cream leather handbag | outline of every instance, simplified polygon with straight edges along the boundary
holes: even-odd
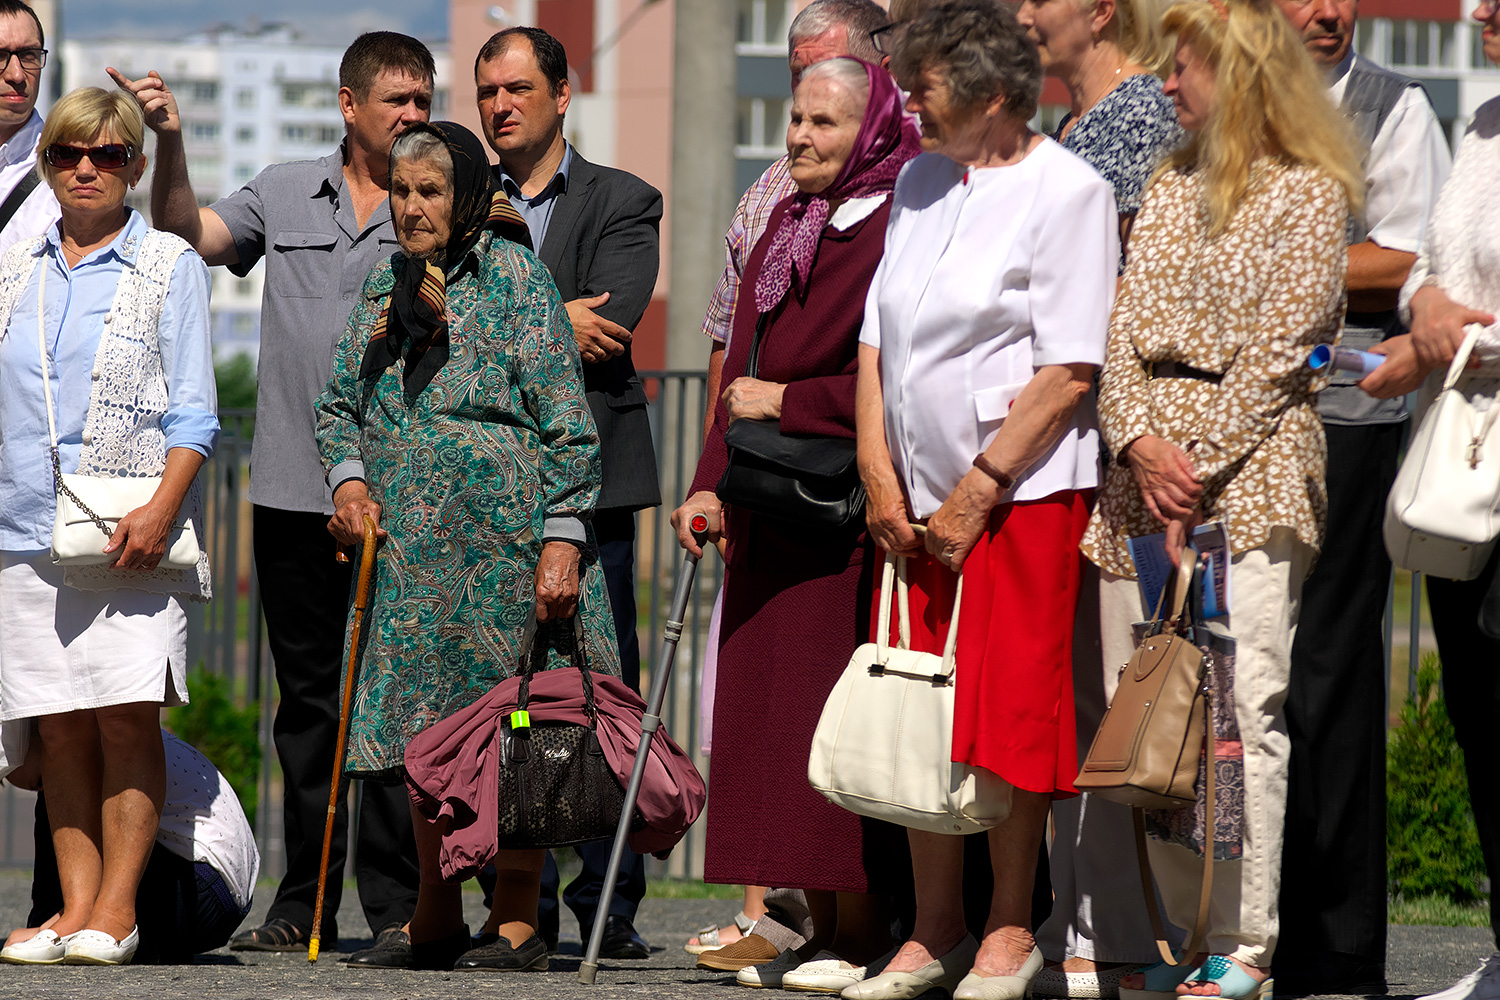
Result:
[[[1467,580],[1477,577],[1488,561],[1500,532],[1500,430],[1495,427],[1500,411],[1500,400],[1488,391],[1476,391],[1474,379],[1466,378],[1466,368],[1482,328],[1474,325],[1448,368],[1441,390],[1422,415],[1388,498],[1383,534],[1387,549],[1395,565],[1445,578]],[[1486,390],[1494,383],[1486,378]]]
[[[991,771],[952,762],[955,656],[962,585],[961,576],[943,656],[911,651],[909,603],[904,561],[888,554],[884,565],[878,619],[878,640],[859,646],[827,700],[813,739],[808,771],[810,785],[832,802],[854,813],[929,832],[958,835],[985,830],[1002,822],[1010,812],[1011,786]],[[899,646],[893,650],[889,644],[893,583],[899,595]]]

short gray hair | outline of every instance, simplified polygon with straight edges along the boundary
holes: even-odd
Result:
[[[870,37],[871,32],[888,25],[890,21],[886,11],[870,0],[816,0],[797,15],[790,27],[788,37],[789,51],[805,41],[818,37],[840,26],[845,27],[848,55],[878,65],[883,57],[876,49]]]
[[[1004,98],[1007,113],[1025,122],[1036,113],[1042,85],[1042,73],[1038,51],[1007,5],[979,0],[938,5],[904,26],[891,65],[903,89],[911,91],[924,70],[933,69],[945,79],[959,109],[976,110],[997,95]]]
[[[454,183],[454,166],[452,156],[446,144],[438,134],[425,130],[404,131],[393,143],[390,158],[392,169],[398,162],[415,161],[435,161],[442,171],[446,182],[451,190]]]
[[[841,85],[855,98],[857,111],[862,112],[867,107],[869,98],[869,75],[864,65],[851,57],[838,57],[816,63],[803,73],[799,87],[814,79],[829,78]]]

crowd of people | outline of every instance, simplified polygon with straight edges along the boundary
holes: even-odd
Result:
[[[734,923],[703,928],[686,948],[742,985],[900,1000],[941,989],[955,999],[1228,997],[1385,992],[1384,657],[1379,627],[1391,562],[1376,540],[1408,419],[1404,399],[1446,368],[1476,323],[1480,380],[1492,377],[1500,272],[1483,173],[1496,157],[1500,101],[1481,106],[1453,158],[1421,86],[1354,54],[1355,0],[820,0],[791,22],[788,150],[744,193],[727,234],[725,269],[707,310],[709,400],[701,458],[671,517],[685,550],[717,546],[727,567],[705,671],[712,742],[705,879],[746,887]],[[22,0],[0,6],[0,443],[0,723],[11,781],[45,789],[33,925],[10,933],[0,960],[24,964],[170,961],[223,944],[246,914],[259,861],[231,790],[191,748],[157,734],[160,707],[186,703],[186,601],[210,599],[207,558],[173,562],[178,539],[202,523],[196,474],[218,438],[208,314],[208,266],[266,267],[253,476],[255,555],[280,693],[274,733],[285,784],[286,870],[264,922],[232,937],[233,950],[286,951],[336,944],[347,815],[330,778],[345,654],[359,662],[343,774],[362,783],[356,880],[373,945],[346,958],[359,967],[545,972],[559,939],[559,889],[585,940],[602,919],[602,956],[648,957],[633,920],[645,890],[643,860],[629,851],[607,892],[608,842],[580,844],[581,874],[564,888],[551,851],[497,850],[483,876],[489,920],[471,935],[441,862],[447,821],[419,812],[406,786],[412,740],[535,662],[582,663],[639,689],[634,512],[661,503],[649,421],[630,346],[657,277],[661,195],[635,176],[587,162],[562,131],[571,96],[564,47],[540,28],[506,28],[481,46],[474,67],[483,136],[430,117],[434,61],[421,42],[389,31],[361,35],[339,67],[345,142],[322,160],[275,165],[213,206],[197,204],[169,82],[157,74],[66,94],[43,121],[33,108],[46,51],[40,23]],[[1128,808],[1074,785],[1150,607],[1137,578],[1143,537],[1179,565],[1202,525],[1217,525],[1232,555],[1233,717],[1243,764],[1237,841],[1200,902],[1205,846],[1155,825],[1145,857],[1177,948],[1202,924],[1201,949],[1160,961]],[[1004,821],[969,838],[898,826],[839,808],[807,780],[815,729],[851,655],[879,631],[881,563],[900,563],[903,646],[956,660],[951,762],[1001,779],[1010,803]],[[1487,866],[1500,871],[1500,831],[1483,735],[1497,712],[1500,643],[1480,625],[1497,559],[1475,581],[1428,580],[1434,624]],[[157,478],[153,494],[115,520],[98,560],[55,565],[58,504],[85,479]],[[851,454],[853,493],[812,510],[745,477],[739,456],[753,439],[786,454]],[[383,552],[359,644],[349,624],[350,568],[334,555],[363,541],[368,520]],[[1386,357],[1371,375],[1330,379],[1307,364],[1312,349],[1338,342]],[[1045,76],[1066,89],[1070,111],[1048,136],[1032,126]],[[1500,961],[1492,959],[1438,998],[1500,998]],[[313,927],[326,803],[338,800],[322,927]],[[155,133],[150,226],[125,198],[146,177],[145,130]],[[1500,4],[1477,6],[1486,56],[1500,64]],[[532,656],[560,621],[575,638]]]

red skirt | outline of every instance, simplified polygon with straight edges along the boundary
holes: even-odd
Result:
[[[1072,678],[1072,646],[1083,559],[1079,547],[1089,516],[1093,491],[1062,491],[1041,500],[1004,504],[992,512],[989,525],[964,563],[965,585],[957,646],[953,761],[992,770],[1016,788],[1065,798],[1077,793],[1072,783],[1078,772]],[[912,649],[940,654],[945,643],[958,576],[925,553],[908,561]],[[893,607],[891,642],[896,642],[896,615]],[[878,621],[878,589],[871,623]]]

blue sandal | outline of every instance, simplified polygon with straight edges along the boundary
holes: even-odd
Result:
[[[1195,971],[1184,962],[1175,966],[1160,962],[1138,969],[1138,973],[1144,975],[1145,981],[1142,989],[1129,989],[1122,986],[1118,990],[1120,1000],[1177,1000],[1176,987],[1186,980],[1191,972]]]
[[[1187,975],[1185,981],[1189,983],[1218,984],[1220,1000],[1272,1000],[1274,980],[1270,977],[1258,982],[1239,965],[1226,956],[1212,955],[1199,967]]]

